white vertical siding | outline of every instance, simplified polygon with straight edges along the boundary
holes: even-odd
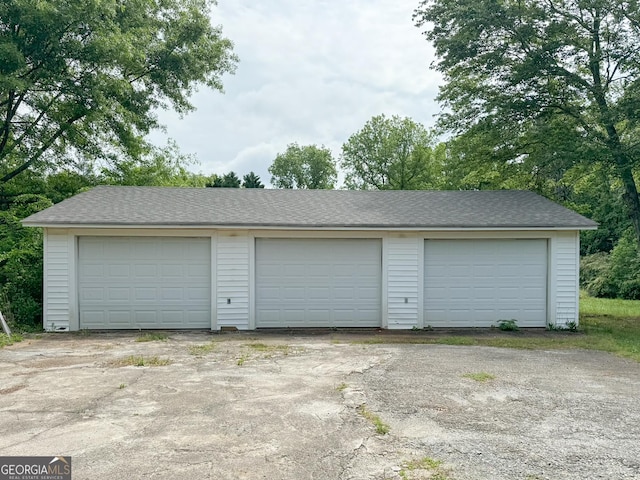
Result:
[[[557,326],[564,327],[570,322],[579,322],[579,310],[578,306],[579,298],[579,238],[577,232],[559,232],[552,241],[552,252],[553,258],[551,264],[555,266],[554,279],[550,293],[554,297],[552,303],[554,305],[553,318],[549,319]]]
[[[251,238],[245,234],[241,234],[234,236],[218,236],[217,243],[216,268],[217,328],[228,327],[235,327],[242,330],[250,329],[249,315],[250,311],[250,246]]]
[[[70,329],[71,303],[70,293],[73,273],[71,267],[74,263],[70,261],[71,252],[69,237],[66,233],[51,233],[45,230],[44,253],[44,297],[43,302],[44,313],[43,317],[44,329],[48,331],[65,331]]]
[[[419,268],[420,256],[419,251],[423,244],[423,240],[418,241],[416,236],[402,238],[396,237],[388,237],[385,243],[386,247],[387,271],[385,288],[387,293],[387,328],[392,329],[409,329],[414,326],[419,327],[420,318],[419,313]]]

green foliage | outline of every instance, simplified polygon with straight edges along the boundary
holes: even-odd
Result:
[[[145,135],[157,126],[157,109],[173,108],[181,114],[193,110],[189,97],[199,84],[222,90],[221,75],[234,71],[236,59],[231,52],[232,44],[222,36],[220,27],[211,26],[211,0],[176,0],[125,2],[93,0],[4,0],[0,7],[0,185],[28,169],[69,165],[71,161],[85,164],[100,159],[113,161],[138,159],[146,148]]]
[[[319,147],[315,145],[299,146],[296,142],[288,145],[285,153],[279,153],[268,170],[272,176],[271,183],[277,188],[289,189],[293,188],[304,189],[333,189],[337,179],[336,165],[330,150],[323,146]]]
[[[611,261],[610,254],[606,252],[598,252],[593,254],[581,257],[580,266],[580,285],[590,296],[597,297],[614,298],[617,294],[617,286],[610,275]]]
[[[24,339],[21,335],[14,333],[13,333],[9,336],[4,333],[0,333],[0,348],[7,346],[13,345],[15,343],[20,342]]]
[[[640,205],[634,173],[640,158],[640,50],[634,47],[640,43],[640,4],[633,2],[578,1],[557,2],[489,0],[423,0],[413,16],[417,26],[425,28],[426,38],[434,43],[438,60],[434,67],[444,75],[445,82],[438,97],[448,112],[440,117],[439,127],[457,134],[458,157],[467,165],[465,172],[479,171],[481,178],[467,178],[481,188],[492,188],[503,181],[505,172],[519,184],[566,202],[566,192],[571,191],[572,181],[567,176],[575,167],[584,164],[615,180],[611,185],[617,196],[615,203],[608,200],[605,205],[624,204],[634,229],[636,240],[640,239]],[[604,238],[594,235],[590,240],[600,245],[595,248],[607,249],[609,231]],[[482,169],[470,168],[477,161],[490,166]],[[602,218],[608,215],[596,207],[594,211]],[[617,224],[612,229],[619,232]]]
[[[342,158],[341,165],[346,171],[345,185],[351,189],[405,190],[416,189],[435,188],[439,170],[434,161],[433,148],[434,136],[421,125],[408,118],[393,116],[389,118],[384,115],[373,116],[361,130],[350,137],[342,147]]]
[[[239,188],[241,183],[240,179],[238,177],[235,172],[231,171],[223,176],[221,179],[221,183],[219,186],[224,188]],[[213,186],[217,186],[219,185],[215,185]]]
[[[235,172],[232,171],[222,176],[215,176],[211,182],[206,182],[206,187],[221,188],[240,188],[241,182]]]
[[[175,142],[169,141],[166,147],[161,148],[155,147],[150,147],[138,158],[121,160],[102,170],[99,179],[101,183],[130,186],[178,186],[201,187],[205,186],[207,179],[202,175],[195,174],[189,171],[188,167],[197,163],[193,157],[180,153],[179,148]]]
[[[640,250],[631,230],[628,230],[618,242],[610,254],[602,252],[586,256],[581,259],[581,271],[580,280],[581,286],[590,295],[597,297],[630,299],[636,300],[640,299]]]
[[[243,180],[242,186],[245,188],[262,188],[266,187],[262,183],[259,176],[254,173],[253,171],[248,174],[244,175]]]
[[[29,215],[53,205],[48,199],[38,195],[26,194],[14,198],[11,207],[6,210],[0,210],[0,309],[8,321],[15,326],[24,326],[31,329],[38,327],[42,320],[42,276],[43,272],[42,259],[42,233],[40,229],[22,227],[20,220]]]
[[[517,320],[513,319],[508,319],[503,320],[499,320],[498,323],[498,328],[503,331],[519,331],[519,328],[517,324]]]

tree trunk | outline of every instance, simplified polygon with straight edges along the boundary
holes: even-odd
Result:
[[[631,169],[628,165],[622,165],[618,164],[618,172],[625,188],[625,192],[623,195],[623,199],[628,211],[628,214],[632,222],[638,244],[640,244],[640,200],[638,194],[637,186]]]

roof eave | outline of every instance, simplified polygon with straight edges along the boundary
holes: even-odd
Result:
[[[251,230],[319,230],[323,231],[332,230],[357,231],[511,231],[515,230],[526,231],[561,231],[596,230],[599,225],[512,225],[490,226],[436,225],[427,226],[413,225],[337,225],[321,224],[313,225],[267,224],[263,225],[249,224],[190,224],[186,223],[154,224],[124,223],[113,224],[103,223],[94,223],[90,224],[80,223],[23,222],[23,226],[32,227],[69,229],[172,229],[178,228],[187,229]]]

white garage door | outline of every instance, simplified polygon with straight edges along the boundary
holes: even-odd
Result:
[[[139,237],[79,237],[79,290],[80,328],[97,329],[211,328],[210,304],[210,265],[211,251],[209,238]]]
[[[424,324],[436,327],[487,327],[498,324],[499,320],[516,319],[518,325],[524,327],[541,327],[546,325],[547,259],[547,243],[545,239],[521,240],[425,240],[425,287]]]
[[[372,239],[256,239],[256,327],[373,327],[381,325],[381,241]]]

